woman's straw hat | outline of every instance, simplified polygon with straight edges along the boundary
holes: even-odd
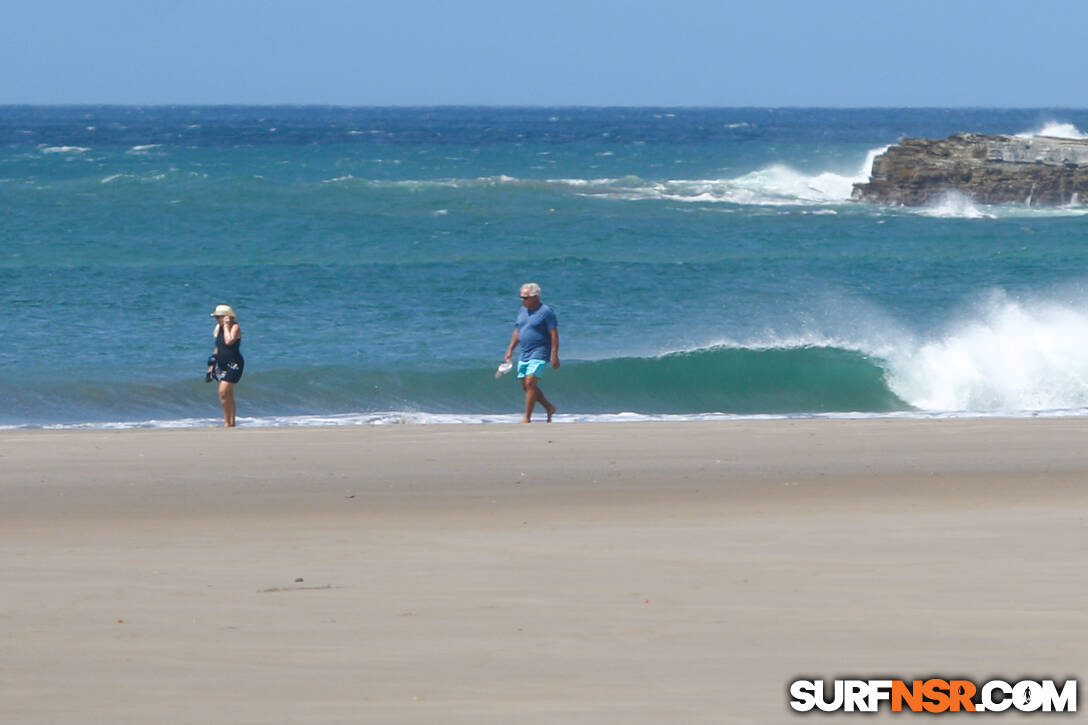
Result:
[[[234,311],[229,305],[219,304],[211,314],[209,315],[214,317],[227,316],[232,318],[236,318],[236,315]]]

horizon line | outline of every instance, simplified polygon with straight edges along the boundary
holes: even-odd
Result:
[[[21,108],[279,108],[332,108],[349,110],[368,109],[518,109],[539,110],[554,109],[577,110],[638,109],[715,110],[930,110],[1039,110],[1088,111],[1088,107],[1051,105],[1033,106],[967,105],[826,105],[777,105],[769,104],[747,105],[715,105],[693,104],[670,105],[570,104],[403,104],[362,104],[282,102],[259,103],[237,102],[179,102],[129,103],[107,102],[0,102],[0,109]]]

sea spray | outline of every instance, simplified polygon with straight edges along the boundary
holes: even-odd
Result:
[[[996,218],[995,214],[989,211],[983,211],[968,195],[956,190],[948,190],[942,194],[934,201],[918,209],[918,213],[922,215],[945,218],[974,219],[991,219]]]
[[[1074,139],[1078,140],[1083,139],[1088,139],[1088,135],[1081,131],[1072,123],[1052,121],[1044,124],[1035,131],[1018,133],[1017,136],[1024,138],[1030,138],[1038,136],[1046,137]]]
[[[997,291],[974,316],[949,325],[946,332],[902,350],[888,361],[890,390],[919,410],[1009,412],[1078,409],[1088,407],[1088,315],[1080,308],[1053,302],[1018,302]]]

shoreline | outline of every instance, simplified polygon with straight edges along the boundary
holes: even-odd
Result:
[[[874,420],[985,420],[1076,419],[1088,417],[1088,408],[1011,411],[937,411],[911,410],[880,412],[849,411],[843,412],[731,414],[723,413],[557,413],[553,422],[561,424],[676,423],[739,423],[769,421]],[[238,416],[238,427],[261,429],[290,428],[334,428],[430,425],[502,425],[520,422],[520,413],[435,413],[416,411],[378,411],[367,413],[306,414],[256,417]],[[221,416],[194,418],[6,424],[0,424],[0,432],[32,430],[64,431],[95,430],[183,430],[222,426]],[[543,410],[534,413],[534,423],[543,422]]]
[[[10,722],[164,723],[513,722],[779,722],[789,717],[786,688],[793,678],[851,676],[1078,677],[1088,671],[1088,627],[1083,617],[1088,491],[1088,417],[1007,419],[808,419],[559,425],[431,425],[262,428],[0,431],[0,514],[8,645],[0,653],[6,684],[0,715]],[[1028,721],[1007,713],[1001,723]]]

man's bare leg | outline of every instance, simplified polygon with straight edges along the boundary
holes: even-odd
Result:
[[[538,377],[531,375],[522,378],[522,387],[526,394],[525,401],[525,408],[522,423],[529,423],[531,420],[531,416],[536,400],[538,389],[537,387]]]
[[[547,415],[547,422],[552,422],[552,417],[556,410],[555,406],[550,403],[546,398],[538,386],[537,391],[537,401],[545,408]]]
[[[538,386],[539,378],[534,375],[528,375],[522,379],[522,386],[526,393],[525,411],[522,423],[527,423],[531,422],[531,415],[536,403],[540,403],[545,409],[547,413],[547,421],[551,422],[552,416],[556,409],[544,395]]]

